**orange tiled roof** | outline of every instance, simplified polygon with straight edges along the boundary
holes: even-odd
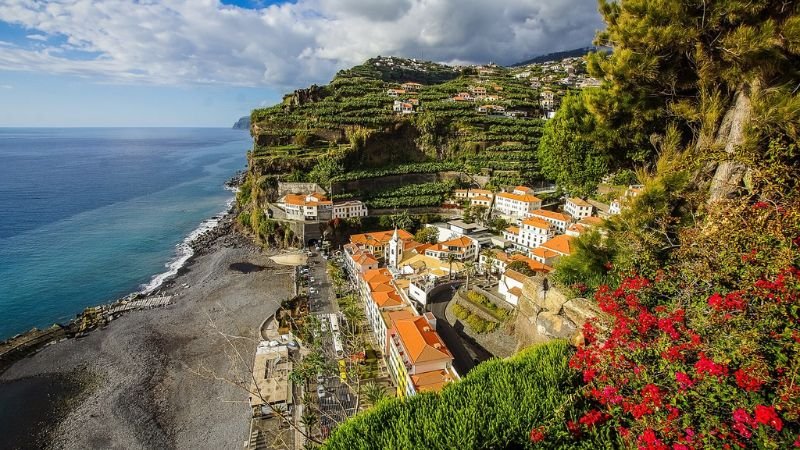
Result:
[[[509,226],[504,230],[512,234],[519,234],[519,230],[520,231],[519,227],[513,226]]]
[[[483,195],[479,195],[472,198],[473,201],[483,201],[490,202],[491,200],[491,198],[487,196]]]
[[[513,190],[517,190],[528,193],[529,194],[533,194],[534,192],[535,191],[531,188],[526,186],[518,185],[520,186],[516,186]]]
[[[517,286],[515,286],[508,290],[511,294],[517,297],[521,297],[523,293],[521,288],[520,288]]]
[[[394,230],[388,230],[384,231],[351,235],[350,242],[360,245],[366,245],[381,246],[386,244],[391,240]],[[402,240],[406,240],[413,239],[413,235],[405,230],[398,229],[398,237]]]
[[[572,244],[575,238],[571,236],[567,235],[559,235],[547,241],[540,246],[551,250],[563,255],[570,255],[572,252]]]
[[[569,222],[568,217],[561,213],[550,211],[542,209],[538,209],[530,213],[531,215],[549,218],[555,220]]]
[[[287,194],[284,198],[284,203],[289,205],[304,206],[332,205],[332,201],[328,200],[321,194],[313,193],[308,196],[315,200],[308,201],[306,195],[300,194]]]
[[[549,249],[542,247],[538,247],[531,251],[532,255],[545,259],[545,260],[549,258],[560,256],[561,255]]]
[[[452,239],[441,243],[440,245],[443,247],[454,247],[467,248],[472,244],[472,240],[467,237],[463,236],[461,237]]]
[[[590,216],[591,217],[587,217],[580,220],[579,223],[584,225],[595,226],[600,225],[604,222],[603,221],[600,217]]]
[[[372,297],[373,301],[377,304],[378,308],[384,308],[402,306],[403,302],[402,297],[393,289],[390,291],[373,292]]]
[[[413,364],[441,360],[452,360],[451,354],[437,333],[431,327],[427,320],[421,316],[410,319],[398,320],[395,324],[395,328],[408,354],[408,357]]]
[[[534,203],[541,202],[541,199],[533,195],[527,194],[521,195],[508,192],[497,193],[497,197],[505,198],[522,202],[530,203]]]
[[[580,198],[576,197],[572,198],[569,198],[566,200],[578,206],[587,207],[591,207],[591,205],[587,202]]]
[[[391,280],[391,275],[387,268],[379,268],[377,269],[372,269],[365,272],[361,277],[368,283],[375,281],[382,280],[387,281]]]
[[[522,223],[529,226],[539,228],[549,229],[551,227],[550,223],[549,223],[542,219],[534,217],[523,219]]]
[[[546,265],[538,261],[521,254],[515,254],[510,257],[510,260],[515,261],[523,261],[528,265],[531,270],[538,272],[542,272],[547,273],[553,270],[552,267]]]
[[[437,370],[428,372],[411,375],[411,379],[417,392],[438,392],[448,383],[453,381],[453,380],[449,373],[445,370]]]
[[[507,277],[515,280],[521,283],[525,281],[528,277],[519,272],[516,271],[512,269],[509,269],[503,274]]]
[[[570,231],[581,233],[585,232],[585,228],[582,224],[578,223],[577,223],[570,225],[571,226],[567,229]]]

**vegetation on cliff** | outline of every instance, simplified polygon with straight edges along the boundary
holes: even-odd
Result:
[[[580,237],[575,254],[556,265],[557,283],[594,298],[607,317],[589,322],[583,331],[585,342],[570,359],[580,383],[563,385],[559,394],[576,402],[562,405],[576,419],[552,414],[530,423],[528,440],[489,441],[462,441],[448,430],[429,429],[424,438],[452,446],[479,448],[530,444],[542,448],[579,447],[600,439],[596,446],[653,449],[728,448],[787,448],[800,445],[800,389],[796,388],[800,364],[800,190],[800,154],[797,149],[800,108],[800,5],[788,2],[719,0],[695,3],[641,0],[600,2],[607,29],[598,34],[597,44],[614,46],[614,53],[591,55],[588,71],[603,81],[600,87],[569,98],[566,106],[546,128],[538,150],[541,161],[574,188],[587,190],[608,171],[635,165],[644,190],[636,197],[627,199],[623,213],[607,221],[600,231]],[[386,423],[415,423],[407,411],[413,400],[386,404],[379,412]],[[478,372],[489,380],[515,363],[498,361]],[[464,393],[459,408],[486,407],[496,400],[473,399]],[[504,418],[495,434],[517,430],[517,418]],[[536,378],[549,367],[541,365],[526,376]],[[343,433],[351,444],[361,441],[353,434]],[[526,394],[507,388],[508,398]],[[492,393],[495,387],[491,381],[482,390]],[[528,407],[520,406],[517,412],[524,417]],[[588,157],[593,163],[580,169]],[[485,420],[473,421],[480,429]],[[458,383],[447,392],[458,392]],[[458,414],[454,406],[446,414]]]

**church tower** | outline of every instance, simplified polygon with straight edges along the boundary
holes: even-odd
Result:
[[[403,242],[399,239],[398,232],[397,228],[395,228],[393,235],[389,243],[387,251],[387,266],[393,269],[398,269],[398,264],[402,261],[403,253]]]

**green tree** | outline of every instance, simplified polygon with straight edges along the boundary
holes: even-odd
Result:
[[[611,157],[598,143],[601,139],[596,136],[597,129],[594,117],[587,108],[582,94],[570,94],[565,97],[555,117],[547,122],[538,149],[538,160],[544,174],[565,189],[580,195],[585,195],[592,192],[602,177],[607,173],[612,162]]]
[[[534,276],[535,272],[530,268],[526,262],[522,261],[515,261],[507,265],[506,270],[513,270],[527,276]]]
[[[417,242],[424,243],[434,244],[438,242],[439,232],[436,227],[421,227],[415,235],[415,239]]]
[[[374,381],[369,381],[362,386],[362,392],[366,401],[369,405],[374,406],[387,397],[386,389],[381,385]]]

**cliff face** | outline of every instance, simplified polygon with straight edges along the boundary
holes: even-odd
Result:
[[[250,128],[250,117],[248,116],[243,116],[245,117],[241,117],[233,126],[232,129],[249,130]]]
[[[602,313],[594,302],[583,298],[569,298],[558,290],[548,285],[548,281],[541,277],[533,277],[523,284],[523,295],[520,299],[518,312],[514,326],[517,343],[517,351],[534,344],[556,338],[567,339],[575,343],[580,342],[582,338],[580,331],[584,323],[590,318],[599,317]]]

